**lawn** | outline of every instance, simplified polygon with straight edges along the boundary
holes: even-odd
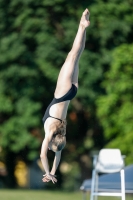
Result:
[[[35,190],[2,190],[4,189],[0,190],[0,200],[82,200],[82,193],[80,192],[76,192],[70,193],[58,191],[59,192],[55,191]],[[119,197],[99,197],[98,200],[117,200],[122,199]],[[133,198],[133,197],[129,196],[125,199],[128,200],[132,200]],[[87,200],[89,200],[89,194],[87,194]]]

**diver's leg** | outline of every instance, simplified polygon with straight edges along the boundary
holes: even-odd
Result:
[[[76,85],[78,88],[78,81],[79,67],[79,63],[80,57],[84,49],[85,45],[83,45],[81,51],[81,52],[78,58],[77,59],[77,63],[76,61],[75,65],[72,77],[72,83]],[[85,44],[86,38],[86,33],[85,31],[83,44]]]
[[[83,13],[80,21],[78,30],[73,44],[72,48],[67,57],[61,69],[58,77],[57,84],[55,92],[55,97],[58,98],[64,95],[71,87],[72,81],[77,87],[78,85],[78,63],[81,55],[84,49],[85,45],[86,29],[89,25],[90,24],[89,19],[89,12],[87,8]]]

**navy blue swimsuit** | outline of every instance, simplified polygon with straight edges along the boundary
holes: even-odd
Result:
[[[54,104],[69,100],[73,99],[75,96],[77,92],[77,88],[73,83],[72,86],[68,92],[63,96],[62,97],[57,99],[55,98],[54,97],[52,101],[47,108],[43,118],[42,120],[44,124],[46,120],[48,117],[51,117],[59,120],[62,121],[61,119],[54,117],[50,116],[49,111],[52,105],[54,105]]]

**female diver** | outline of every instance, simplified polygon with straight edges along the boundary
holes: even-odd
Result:
[[[45,174],[43,178],[43,182],[47,182],[52,181],[53,183],[57,182],[55,175],[56,170],[59,164],[61,156],[61,152],[64,147],[66,143],[66,118],[68,106],[70,102],[71,99],[76,95],[78,86],[78,73],[79,69],[78,65],[80,57],[84,49],[85,45],[86,33],[86,28],[90,25],[89,16],[89,12],[87,8],[83,13],[80,21],[78,30],[71,50],[68,54],[68,55],[61,69],[59,74],[55,91],[54,96],[54,98],[48,107],[43,118],[44,127],[45,133],[45,137],[42,144],[40,157],[41,159],[42,164],[46,174]],[[47,157],[47,153],[48,149],[52,150],[55,154],[55,159],[54,157],[53,165],[51,171],[50,171]]]

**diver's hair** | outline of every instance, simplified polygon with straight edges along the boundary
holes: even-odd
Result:
[[[53,135],[52,141],[50,142],[52,142],[51,146],[51,150],[56,151],[60,151],[65,147],[66,143],[66,135],[65,137],[66,133],[66,120],[62,120],[62,122],[59,122],[55,123],[56,129],[54,134]]]

